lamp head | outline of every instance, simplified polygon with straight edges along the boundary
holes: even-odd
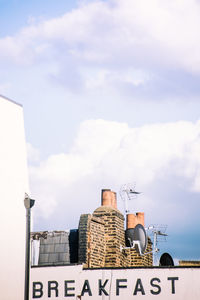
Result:
[[[25,208],[28,209],[32,208],[34,206],[35,200],[29,198],[31,197],[27,196],[29,195],[25,193],[24,204]]]

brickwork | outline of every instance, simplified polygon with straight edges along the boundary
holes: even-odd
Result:
[[[188,266],[191,267],[194,266],[192,267],[197,266],[199,267],[200,265],[200,261],[191,261],[183,260],[179,260],[179,266],[186,266],[184,267]]]
[[[81,215],[79,225],[79,263],[84,263],[84,267],[93,267],[91,268],[100,267],[104,267],[105,261],[105,234],[104,221],[89,214],[83,214],[85,215]]]
[[[137,267],[148,266],[152,266],[153,264],[153,258],[152,253],[148,253],[152,251],[152,243],[149,237],[148,239],[147,247],[144,254],[145,255],[140,256],[135,249],[136,248],[125,249],[123,250],[127,257],[126,262],[125,268],[126,267]]]
[[[84,263],[84,267],[88,268],[115,267],[153,266],[152,253],[147,253],[152,251],[152,243],[149,237],[148,239],[147,248],[144,255],[139,255],[135,249],[125,249],[125,241],[124,218],[123,214],[117,209],[115,193],[110,190],[102,190],[102,206],[96,209],[92,215],[81,215],[79,226],[79,262]],[[141,223],[144,226],[144,213],[138,213],[135,215],[133,214],[129,216],[129,225]]]
[[[108,206],[102,206],[100,207],[94,211],[93,216],[100,218],[104,221],[105,225],[105,240],[106,246],[105,263],[105,267],[119,267],[123,265],[123,262],[122,253],[120,250],[120,245],[125,245],[124,228],[124,218],[122,214],[116,209],[112,207]]]
[[[88,241],[89,239],[88,246],[88,267],[92,268],[99,267],[104,267],[105,263],[106,246],[105,239],[105,229],[104,222],[100,219],[93,216],[92,217],[90,223],[90,233],[88,236]]]
[[[89,244],[88,246],[89,238],[90,227],[91,215],[89,214],[83,214],[80,216],[78,232],[79,232],[79,244],[78,255],[78,259],[79,263],[85,263],[87,267],[88,261],[88,252]]]

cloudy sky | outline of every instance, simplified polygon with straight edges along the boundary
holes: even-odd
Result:
[[[93,212],[100,204],[101,188],[110,188],[118,193],[118,208],[124,212],[124,204],[119,195],[119,190],[123,184],[136,182],[136,190],[143,192],[140,196],[128,203],[131,212],[145,211],[146,226],[153,224],[167,224],[167,243],[160,243],[161,250],[170,252],[175,259],[200,259],[200,52],[200,2],[196,0],[101,0],[97,1],[53,0],[0,0],[0,93],[22,104],[24,108],[25,129],[27,142],[31,196],[37,200],[34,209],[34,230],[53,230],[77,228],[80,214]]]

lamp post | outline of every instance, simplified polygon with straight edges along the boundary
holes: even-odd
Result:
[[[35,200],[29,198],[28,194],[25,194],[24,203],[24,205],[26,209],[26,241],[25,260],[25,281],[24,296],[24,300],[29,300],[29,286],[30,268],[30,231],[31,213],[31,208],[34,206]]]

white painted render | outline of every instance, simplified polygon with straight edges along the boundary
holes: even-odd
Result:
[[[117,269],[83,270],[80,264],[75,266],[35,267],[31,269],[31,284],[30,299],[53,300],[74,299],[95,300],[101,299],[114,300],[146,299],[151,300],[184,300],[200,300],[200,268],[163,268]],[[104,286],[107,295],[103,292],[100,286]]]
[[[25,210],[23,201],[25,192],[28,192],[28,180],[27,163],[25,137],[24,131],[23,108],[18,104],[0,96],[0,221],[1,239],[0,246],[1,268],[0,288],[2,300],[22,300],[24,296],[24,278],[25,256]]]

